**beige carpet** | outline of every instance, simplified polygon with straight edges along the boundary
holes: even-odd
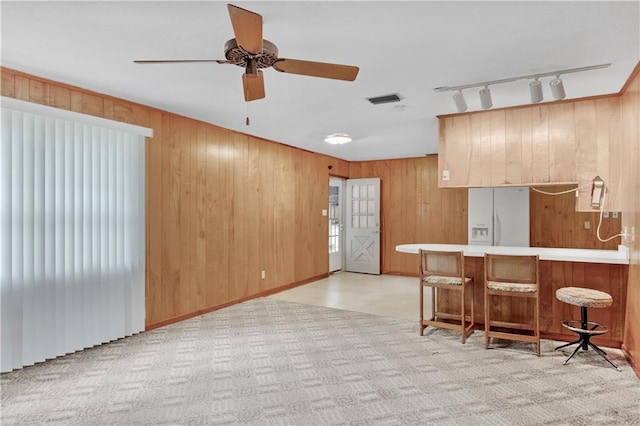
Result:
[[[262,298],[225,308],[215,312],[1,376],[1,425],[58,424],[88,425],[93,424],[177,424],[394,425],[422,424],[499,425],[559,424],[563,425],[640,424],[640,382],[618,351],[610,351],[610,357],[623,371],[617,372],[592,351],[578,353],[566,367],[561,363],[571,350],[553,352],[554,342],[544,341],[541,358],[535,357],[533,345],[496,342],[498,349],[484,350],[482,332],[475,332],[464,346],[455,332],[434,328],[421,338],[415,321]]]

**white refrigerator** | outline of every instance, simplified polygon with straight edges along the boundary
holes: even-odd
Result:
[[[517,246],[528,247],[530,242],[529,237],[529,187],[501,187],[497,188],[469,188],[468,193],[468,245],[506,246]]]

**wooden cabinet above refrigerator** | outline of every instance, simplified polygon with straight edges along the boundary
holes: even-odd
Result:
[[[439,187],[488,187],[520,185],[532,186],[554,184],[574,184],[581,187],[576,206],[577,211],[593,211],[590,206],[590,186],[586,185],[597,175],[603,178],[607,187],[606,211],[621,211],[621,201],[617,193],[621,165],[620,96],[612,96],[572,101],[555,102],[537,105],[443,116],[439,116]]]

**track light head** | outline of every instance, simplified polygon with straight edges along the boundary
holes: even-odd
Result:
[[[453,96],[454,101],[456,105],[458,112],[464,112],[468,109],[467,104],[463,94],[461,90],[456,93]]]
[[[532,103],[536,103],[540,102],[544,99],[543,96],[542,83],[539,81],[537,77],[535,80],[530,82],[529,84],[531,101]]]
[[[490,89],[489,89],[487,85],[486,87],[480,90],[479,92],[481,105],[483,109],[488,109],[492,107],[493,106],[492,102]]]
[[[561,80],[559,75],[557,75],[555,79],[553,79],[550,83],[549,82],[552,95],[556,100],[560,100],[565,98],[566,95],[562,80]]]

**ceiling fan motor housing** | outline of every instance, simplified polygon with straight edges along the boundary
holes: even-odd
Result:
[[[275,44],[267,40],[263,40],[263,51],[259,54],[254,54],[248,53],[238,46],[236,39],[234,38],[226,42],[224,48],[226,59],[238,66],[245,68],[250,59],[255,59],[257,68],[267,68],[272,66],[278,59],[278,50]]]

